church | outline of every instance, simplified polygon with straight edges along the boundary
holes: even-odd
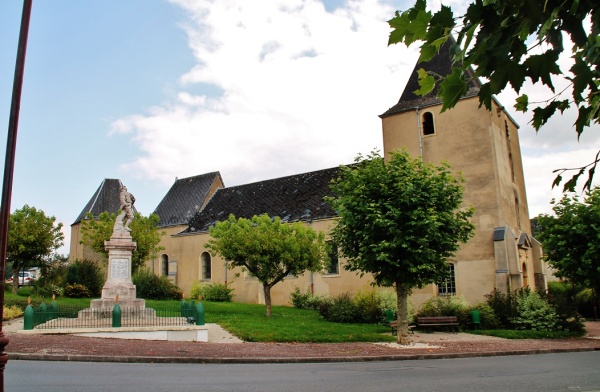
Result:
[[[462,295],[470,304],[482,303],[484,296],[496,289],[505,292],[523,287],[546,288],[546,269],[540,245],[531,235],[531,231],[517,125],[501,103],[494,99],[491,111],[478,106],[479,81],[471,73],[469,89],[453,109],[441,113],[442,102],[437,96],[437,89],[425,96],[414,95],[418,88],[417,69],[422,68],[443,75],[450,74],[451,64],[447,44],[433,59],[416,65],[398,102],[381,115],[384,155],[405,147],[413,156],[434,164],[448,161],[454,172],[460,173],[465,180],[465,205],[476,208],[472,220],[476,228],[474,237],[460,248],[454,258],[448,261],[449,280],[414,291],[410,299],[416,307],[432,296]],[[327,234],[334,224],[335,213],[323,198],[332,194],[328,185],[338,172],[338,167],[226,188],[219,171],[176,180],[154,211],[160,218],[160,230],[165,232],[160,245],[165,249],[146,263],[156,275],[167,276],[187,294],[195,281],[225,283],[233,290],[235,302],[264,303],[262,286],[255,278],[241,270],[227,270],[225,261],[207,251],[205,245],[209,239],[208,228],[231,215],[248,218],[265,213],[288,222],[301,222]],[[333,296],[368,288],[373,280],[344,270],[344,259],[332,254],[325,270],[319,273],[308,272],[298,277],[291,276],[273,287],[271,295],[274,305],[287,305],[290,301],[290,295],[297,287],[303,292],[310,290],[316,295]],[[117,213],[118,199],[119,179],[105,179],[72,226],[70,260],[94,256],[80,244],[81,224],[87,213],[97,216],[102,211]]]

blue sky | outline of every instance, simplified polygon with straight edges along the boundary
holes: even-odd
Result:
[[[64,223],[67,244],[72,223],[104,178],[120,178],[136,197],[136,208],[146,215],[153,211],[176,179],[219,170],[228,186],[350,163],[356,155],[381,147],[381,122],[377,116],[397,102],[416,60],[416,48],[386,46],[389,29],[385,21],[393,16],[394,10],[412,5],[412,1],[362,0],[357,1],[273,0],[259,2],[190,0],[34,0],[29,38],[14,177],[12,210],[29,203]],[[520,134],[532,217],[549,209],[551,168],[592,160],[598,132],[590,132],[578,144],[568,116],[551,123],[542,136],[536,136],[525,117],[512,113],[522,127]],[[22,0],[0,1],[0,127],[7,130]],[[509,92],[500,98],[508,108],[514,96]],[[5,151],[6,136],[0,136],[0,148]]]

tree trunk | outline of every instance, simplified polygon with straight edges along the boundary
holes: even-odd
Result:
[[[19,270],[13,268],[13,286],[12,288],[13,294],[16,294],[18,290],[19,286]]]
[[[408,326],[408,308],[407,304],[409,291],[401,282],[396,282],[397,304],[398,323],[397,336],[397,342],[400,344],[405,344],[409,342],[408,335],[409,331]]]
[[[265,301],[266,309],[266,317],[270,317],[272,315],[271,302],[271,287],[266,285],[263,285]]]

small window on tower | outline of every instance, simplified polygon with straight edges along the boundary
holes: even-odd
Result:
[[[422,131],[424,135],[433,135],[435,132],[433,114],[429,112],[425,112],[422,116]]]

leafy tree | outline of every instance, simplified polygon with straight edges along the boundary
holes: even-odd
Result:
[[[442,5],[440,10],[434,13],[426,9],[426,0],[416,0],[415,6],[401,13],[397,11],[395,17],[388,22],[392,30],[388,44],[404,43],[408,46],[417,41],[423,41],[420,52],[420,61],[428,61],[434,56],[441,46],[450,40],[453,65],[452,73],[448,75],[435,75],[419,71],[420,89],[416,93],[424,95],[432,91],[437,83],[441,83],[439,93],[443,101],[442,111],[453,107],[467,91],[468,75],[465,71],[471,66],[475,67],[475,77],[482,77],[487,80],[482,86],[479,93],[480,104],[491,110],[492,96],[499,93],[510,85],[518,94],[527,78],[534,84],[541,83],[552,91],[552,96],[540,102],[530,102],[527,94],[521,94],[514,105],[517,110],[526,112],[534,105],[532,123],[537,132],[556,112],[563,112],[572,105],[579,111],[575,126],[578,136],[593,122],[600,123],[600,16],[597,0],[550,0],[542,2],[519,0],[497,1],[473,0],[464,15],[456,17],[450,7]],[[573,191],[579,178],[587,169],[588,177],[583,189],[590,189],[595,169],[600,157],[600,151],[592,163],[576,169],[559,169],[553,186],[560,185],[564,172],[576,170],[575,174],[564,186],[564,191]],[[570,39],[570,51],[573,63],[567,75],[560,69],[558,59],[565,49],[566,37]],[[557,93],[553,82],[558,76],[568,80],[570,86]]]
[[[474,227],[469,220],[474,212],[473,208],[463,208],[463,180],[452,175],[448,163],[437,167],[412,158],[407,150],[390,154],[390,159],[386,161],[375,151],[366,157],[358,156],[355,165],[340,168],[340,177],[331,184],[335,196],[328,199],[340,218],[330,234],[347,261],[345,269],[373,274],[376,284],[386,286],[396,286],[399,327],[398,342],[408,333],[407,300],[412,289],[440,281],[449,271],[447,261],[459,249],[459,243],[467,241],[472,235]]]
[[[12,269],[13,281],[13,292],[18,291],[19,275],[20,271],[31,267],[42,266],[46,261],[51,260],[52,255],[63,243],[64,237],[61,231],[62,227],[62,223],[55,224],[56,220],[55,216],[46,216],[44,212],[24,204],[23,208],[17,210],[10,215],[9,222],[6,260],[10,265]]]
[[[81,260],[77,259],[68,265],[66,273],[66,284],[71,286],[78,285],[83,286],[87,291],[91,297],[96,297],[100,295],[104,284],[104,279],[102,271],[96,261],[85,259]]]
[[[165,248],[158,245],[162,237],[165,233],[158,230],[159,217],[155,214],[145,217],[136,212],[133,222],[130,224],[132,240],[138,244],[132,255],[132,274],[152,255]],[[94,251],[107,257],[108,255],[103,243],[110,240],[113,230],[116,214],[111,214],[107,212],[102,212],[96,220],[91,214],[88,214],[87,219],[83,221],[81,230],[82,234],[82,238],[81,243],[89,247]]]
[[[596,307],[598,304],[598,295],[600,288],[600,187],[595,187],[586,193],[582,202],[576,194],[567,194],[558,202],[553,201],[553,206],[554,215],[543,214],[538,217],[538,222],[543,229],[540,233],[538,238],[542,243],[546,260],[555,270],[555,275],[568,280],[573,283],[592,288],[595,296]]]
[[[234,215],[230,215],[226,221],[219,222],[209,230],[211,237],[205,247],[226,260],[229,268],[241,267],[248,271],[262,283],[264,292],[267,318],[271,316],[271,288],[288,276],[298,276],[307,270],[312,271],[319,271],[323,269],[323,263],[326,253],[324,234],[315,230],[301,222],[289,223],[283,223],[279,217],[271,218],[266,214],[255,216],[250,219],[242,218],[236,219]]]

